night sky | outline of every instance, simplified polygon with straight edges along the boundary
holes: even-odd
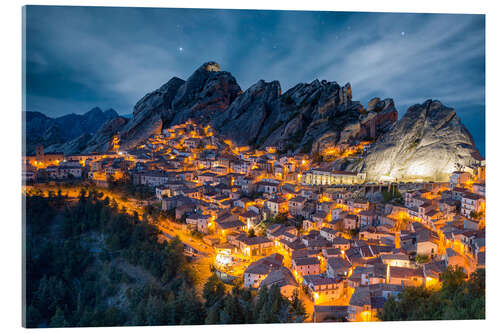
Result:
[[[481,154],[485,153],[485,21],[484,15],[385,14],[367,13],[220,10],[29,6],[26,11],[26,110],[42,112],[49,116],[58,116],[69,113],[83,113],[95,106],[115,109],[121,114],[130,114],[135,103],[145,94],[157,88],[174,76],[185,79],[204,62],[213,60],[221,64],[221,69],[231,72],[244,90],[260,79],[280,81],[283,92],[300,82],[310,82],[317,78],[344,84],[351,82],[354,100],[359,100],[365,106],[371,97],[393,98],[401,117],[409,106],[430,99],[437,99],[456,110],[462,121],[472,134]]]

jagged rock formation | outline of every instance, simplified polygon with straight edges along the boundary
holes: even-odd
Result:
[[[471,166],[481,159],[470,134],[460,122],[454,110],[444,106],[438,101],[427,101],[423,104],[410,107],[402,119],[398,121],[398,113],[392,99],[372,98],[365,109],[359,102],[352,100],[352,88],[348,82],[344,87],[335,82],[316,80],[310,83],[300,83],[282,94],[279,81],[266,82],[261,79],[243,93],[234,77],[228,72],[220,71],[220,66],[212,61],[200,66],[186,81],[175,77],[156,90],[146,95],[136,104],[131,118],[113,117],[93,135],[85,132],[64,143],[54,143],[48,148],[71,154],[109,151],[112,137],[119,137],[121,149],[130,149],[141,143],[150,136],[158,133],[163,129],[190,119],[203,124],[210,124],[217,133],[242,145],[250,144],[256,147],[275,146],[285,152],[309,152],[322,151],[333,146],[347,147],[364,139],[378,140],[366,157],[355,160],[348,158],[334,161],[333,168],[366,172],[368,180],[399,179],[416,178],[434,180],[445,180],[452,171],[461,167]],[[29,114],[30,130],[44,133],[49,137],[64,136],[57,126],[49,130],[50,120],[37,114]]]
[[[349,145],[351,140],[368,137],[370,133],[364,128],[369,127],[371,123],[375,124],[372,134],[377,135],[387,123],[391,124],[397,120],[397,112],[391,100],[386,100],[388,104],[373,110],[368,114],[360,103],[352,101],[352,90],[349,83],[342,87],[335,82],[329,82],[316,80],[308,84],[300,83],[280,96],[280,83],[276,81],[268,83],[260,81],[251,87],[236,99],[231,106],[212,121],[213,127],[221,134],[230,138],[234,138],[239,144],[252,144],[260,147],[270,145],[279,147],[283,150],[310,152],[341,144]],[[379,117],[379,112],[384,117]],[[370,118],[366,119],[369,114]]]
[[[428,100],[422,104],[417,104],[409,108],[405,115],[397,122],[392,127],[386,134],[380,137],[365,158],[350,165],[346,169],[366,172],[367,179],[376,180],[392,179],[390,180],[407,179],[448,180],[449,174],[462,167],[470,167],[479,162],[482,158],[476,148],[472,136],[460,121],[454,109],[445,106],[438,101]]]
[[[200,122],[206,123],[218,113],[225,110],[242,91],[235,79],[230,73],[222,71],[216,62],[207,62],[201,66],[185,81],[175,77],[158,89],[142,98],[135,106],[132,118],[120,132],[122,147],[126,149],[136,145],[151,135],[157,133],[167,126],[184,122],[189,119],[195,119]]]
[[[216,114],[225,110],[242,91],[236,80],[229,72],[221,71],[219,65],[214,62],[208,62],[203,65],[194,72],[178,90],[172,102],[171,113],[167,115],[167,121],[173,124],[181,123],[190,118],[203,122],[208,122]]]
[[[361,126],[361,131],[360,136],[375,138],[378,133],[385,133],[393,123],[397,121],[398,115],[392,99],[379,100],[381,98],[374,98],[370,100],[366,109],[367,115],[360,118]]]
[[[153,134],[160,132],[163,126],[163,120],[166,114],[170,109],[171,105],[176,93],[185,82],[184,80],[174,77],[161,87],[151,93],[149,93],[136,103],[132,117],[126,124],[121,131],[122,141],[125,148],[132,147],[143,141]],[[113,136],[115,133],[111,133]]]
[[[261,80],[243,92],[232,75],[227,72],[220,71],[220,66],[214,62],[209,62],[202,65],[185,81],[174,77],[162,87],[146,95],[135,105],[132,119],[120,131],[121,144],[124,149],[131,148],[153,134],[159,133],[161,129],[192,119],[202,123],[210,123],[218,133],[241,144],[249,144],[260,147],[271,145],[280,147],[285,150],[308,152],[312,150],[320,150],[333,145],[343,144],[348,145],[352,139],[378,135],[397,119],[397,111],[392,100],[377,101],[367,113],[360,103],[352,101],[352,90],[349,83],[343,87],[334,82],[316,80],[308,84],[300,83],[282,95],[279,81],[265,82]]]
[[[242,94],[238,96],[228,108],[223,112],[215,116],[210,124],[221,134],[232,139],[239,144],[243,144],[254,143],[269,132],[280,116],[280,99],[281,89],[278,81],[274,81],[267,83],[261,79]]]

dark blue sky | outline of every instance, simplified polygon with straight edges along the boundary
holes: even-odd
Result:
[[[373,97],[393,97],[401,116],[410,105],[432,98],[454,108],[473,136],[483,156],[485,151],[485,20],[483,15],[456,15],[265,11],[82,7],[30,6],[26,12],[26,109],[40,111],[50,116],[72,113],[83,113],[95,106],[115,109],[122,114],[130,114],[135,103],[145,94],[157,88],[174,76],[185,79],[204,62],[211,60],[218,62],[223,70],[231,72],[244,90],[260,79],[280,81],[283,92],[300,82],[309,82],[317,78],[352,84],[353,98],[365,105]]]

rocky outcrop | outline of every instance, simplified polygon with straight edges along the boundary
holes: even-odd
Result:
[[[179,89],[172,103],[170,116],[166,120],[172,124],[181,123],[191,118],[203,123],[209,122],[217,113],[222,112],[228,107],[241,92],[241,88],[237,83],[235,78],[228,72],[220,71],[220,66],[214,62],[209,62],[204,64],[193,73]]]
[[[170,111],[172,102],[178,90],[185,82],[184,80],[174,77],[158,89],[146,95],[136,103],[132,117],[121,130],[121,140],[123,148],[126,149],[135,146],[152,135],[161,132],[166,114]]]
[[[134,108],[133,116],[120,132],[121,143],[124,149],[130,148],[145,140],[149,136],[160,132],[162,128],[184,122],[189,119],[193,119],[205,123],[227,108],[240,93],[241,89],[234,78],[230,73],[222,71],[216,62],[207,62],[200,67],[185,81],[175,77],[158,89],[148,94],[138,101]]]
[[[428,100],[424,103],[415,105],[409,108],[406,113],[387,133],[380,137],[365,158],[350,165],[346,169],[365,172],[369,180],[382,180],[386,179],[395,180],[402,179],[447,180],[451,172],[466,167],[472,167],[482,159],[474,143],[473,138],[461,122],[454,109],[445,106],[438,101]]]
[[[285,150],[309,152],[340,144],[348,145],[354,139],[358,139],[379,134],[397,119],[397,112],[391,99],[374,102],[370,112],[365,112],[363,106],[358,102],[352,101],[352,90],[349,83],[342,87],[338,83],[316,80],[308,84],[300,83],[282,95],[279,81],[267,82],[260,80],[243,93],[231,73],[220,71],[220,66],[213,62],[207,62],[200,67],[185,81],[175,77],[157,90],[146,95],[136,104],[132,118],[120,132],[121,145],[125,149],[132,147],[143,141],[152,134],[159,133],[161,129],[192,119],[202,123],[210,123],[217,132],[239,144],[248,144],[258,147],[273,145]]]
[[[377,97],[370,100],[366,109],[366,114],[360,118],[361,128],[360,136],[372,138],[375,138],[378,134],[387,132],[387,131],[392,124],[398,120],[398,113],[395,107],[394,102],[392,99],[381,100]]]
[[[271,128],[276,122],[280,114],[280,99],[281,89],[278,81],[267,82],[260,80],[246,91],[237,97],[229,107],[225,111],[214,117],[210,124],[222,135],[230,138],[239,144],[243,144],[254,143],[269,132]]]
[[[257,147],[275,146],[284,152],[321,152],[333,146],[345,148],[365,139],[377,140],[366,157],[355,160],[349,157],[333,161],[335,169],[366,172],[368,179],[373,180],[413,178],[435,180],[445,180],[454,169],[471,166],[481,159],[470,134],[460,122],[454,110],[444,106],[438,101],[427,101],[423,104],[411,107],[400,121],[393,99],[372,98],[365,109],[359,102],[353,100],[353,89],[349,83],[342,86],[335,82],[314,80],[310,83],[300,83],[282,94],[279,81],[258,81],[243,93],[232,74],[220,70],[220,66],[212,61],[202,65],[186,80],[174,77],[158,89],[146,95],[136,103],[131,118],[115,117],[103,124],[94,135],[85,132],[62,144],[58,143],[51,145],[49,149],[63,151],[67,154],[109,151],[112,137],[119,136],[121,150],[127,150],[136,146],[163,129],[190,119],[202,124],[210,124],[217,133],[234,141],[240,145],[251,145]],[[38,129],[51,137],[65,136],[56,126],[47,132],[49,120],[37,114],[30,114],[31,128]]]
[[[332,146],[344,143],[347,144],[350,139],[356,137],[359,132],[359,118],[363,109],[362,105],[358,102],[352,101],[352,89],[348,82],[343,88],[337,82],[332,82],[316,80],[308,84],[300,84],[289,90],[282,96],[283,106],[287,113],[294,117],[299,117],[294,121],[286,121],[282,135],[278,139],[277,144],[287,150],[291,149],[305,152],[314,151],[320,151]],[[274,137],[266,143],[273,144]]]
[[[258,147],[269,146],[276,146],[285,151],[298,151],[307,152],[321,150],[337,145],[349,145],[354,139],[361,139],[372,134],[376,136],[381,130],[389,127],[397,118],[397,112],[391,100],[385,100],[378,108],[374,108],[368,114],[359,102],[352,101],[352,90],[349,83],[342,87],[335,82],[316,80],[308,84],[300,83],[280,96],[280,83],[276,81],[268,83],[260,81],[251,87],[236,99],[231,106],[212,121],[213,127],[221,134],[233,139],[240,144],[250,144]],[[364,128],[373,125],[373,131],[369,132]]]

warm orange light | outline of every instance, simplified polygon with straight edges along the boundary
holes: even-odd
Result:
[[[431,277],[426,277],[426,281],[425,286],[428,288],[433,288],[439,286],[439,280],[436,279]]]
[[[370,321],[371,321],[372,314],[371,311],[365,310],[367,311],[364,311],[360,313],[360,317],[361,321],[365,322]]]

